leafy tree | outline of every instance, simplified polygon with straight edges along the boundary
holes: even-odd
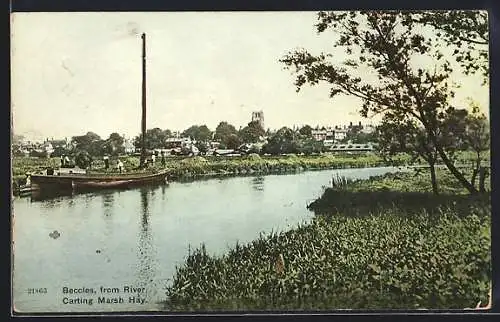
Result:
[[[96,156],[102,155],[104,153],[104,149],[105,141],[102,140],[99,135],[93,132],[88,132],[84,135],[80,136],[73,136],[72,141],[75,146],[75,151],[85,151],[91,155]]]
[[[467,74],[479,72],[483,73],[485,83],[489,74],[488,49],[489,42],[488,21],[488,15],[486,11],[470,11],[448,10],[446,11],[422,12],[415,16],[415,21],[433,27],[436,31],[436,36],[441,37],[445,40],[447,45],[453,46],[453,55],[457,61]]]
[[[221,146],[223,146],[228,149],[236,149],[243,143],[237,134],[232,134],[228,136],[227,136],[223,142],[222,142]]]
[[[324,146],[322,141],[318,141],[313,138],[307,138],[304,140],[300,141],[299,146],[299,152],[301,152],[305,154],[305,155],[309,155],[323,152],[325,147]]]
[[[189,137],[197,141],[199,141],[206,142],[211,140],[212,136],[212,131],[205,125],[197,126],[199,125],[193,125],[187,129],[182,133],[182,137],[183,136]]]
[[[384,159],[391,159],[391,157],[400,153],[406,153],[412,156],[412,162],[420,158],[426,161],[430,169],[431,182],[432,188],[434,194],[439,194],[438,186],[435,169],[438,158],[437,150],[426,134],[425,129],[414,122],[410,120],[400,120],[391,119],[388,115],[377,128],[378,136],[379,152]]]
[[[92,144],[93,143],[101,141],[101,137],[95,133],[93,132],[88,132],[84,135],[80,136],[74,136],[72,137],[72,141],[75,146],[76,150],[82,150],[89,151],[90,148]]]
[[[235,134],[239,133],[238,132],[234,126],[225,121],[221,121],[216,128],[214,136],[214,139],[222,142],[223,141],[229,136]]]
[[[299,142],[295,139],[295,135],[292,129],[285,127],[280,128],[270,139],[269,137],[268,143],[264,145],[262,152],[271,154],[276,155],[291,153],[295,153],[299,152]]]
[[[52,151],[51,157],[60,157],[64,155],[69,155],[70,153],[70,151],[64,147],[58,146],[59,147],[55,147],[53,153]]]
[[[378,138],[377,137],[376,132],[369,133],[365,133],[361,132],[353,133],[348,132],[346,136],[346,139],[351,141],[352,143],[359,144],[364,144],[372,142],[377,142]]]
[[[348,59],[339,63],[332,54],[313,55],[305,50],[297,50],[286,55],[280,61],[296,74],[295,84],[298,92],[305,83],[313,86],[321,82],[330,84],[330,94],[332,98],[340,94],[358,97],[364,102],[360,113],[364,117],[376,114],[382,114],[390,119],[403,120],[424,129],[429,142],[434,146],[440,158],[455,177],[471,193],[477,193],[476,189],[455,166],[452,159],[440,138],[440,126],[449,116],[449,100],[455,95],[450,83],[451,63],[445,59],[440,46],[442,41],[441,37],[424,35],[421,23],[415,21],[416,13],[397,11],[368,11],[352,12],[319,12],[317,30],[320,34],[329,28],[339,33],[333,47],[344,49]],[[425,60],[426,64],[418,63]]]
[[[167,138],[172,137],[172,134],[170,130],[163,130],[159,128],[155,128],[146,130],[145,143],[146,149],[151,150],[165,148],[165,142]],[[142,143],[142,133],[134,139],[134,145],[136,148],[140,148]]]
[[[83,150],[82,151],[78,151],[75,156],[75,163],[79,168],[84,169],[89,168],[92,163],[92,157],[87,151]]]
[[[115,155],[113,156],[119,155],[125,152],[125,149],[123,145],[124,143],[124,138],[120,135],[115,132],[110,134],[109,138],[104,142],[103,151],[106,154]]]
[[[235,149],[240,146],[242,142],[238,136],[238,132],[234,126],[224,121],[220,122],[216,129],[214,136],[214,139],[220,142],[225,146],[230,149]]]
[[[303,127],[299,129],[299,133],[304,136],[309,137],[312,135],[312,127],[308,125],[307,125],[303,126]]]
[[[485,115],[479,112],[479,109],[477,105],[473,105],[471,114],[466,111],[461,114],[458,122],[460,125],[450,133],[450,136],[454,136],[455,140],[460,142],[460,147],[463,149],[468,149],[474,151],[476,155],[476,159],[474,165],[471,178],[471,182],[475,187],[477,176],[481,171],[482,152],[490,150],[490,138],[489,123]],[[483,191],[484,187],[481,183],[479,186],[479,190]]]
[[[239,131],[239,136],[241,140],[245,143],[254,143],[259,142],[260,138],[264,136],[266,132],[265,131],[259,123],[258,121],[253,121],[248,123],[248,125]]]

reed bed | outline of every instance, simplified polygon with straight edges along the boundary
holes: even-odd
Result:
[[[282,233],[263,236],[245,246],[237,245],[228,253],[222,256],[211,256],[203,246],[189,255],[184,265],[178,268],[172,285],[167,288],[166,308],[173,311],[254,310],[284,310],[385,309],[461,309],[475,306],[477,302],[487,303],[491,271],[490,262],[490,226],[488,218],[479,216],[483,210],[465,217],[456,216],[455,210],[450,208],[441,209],[441,215],[438,219],[424,212],[411,218],[403,216],[397,207],[365,217],[318,217],[310,224]]]
[[[475,307],[478,302],[487,303],[491,282],[491,211],[489,193],[476,198],[471,198],[457,190],[455,181],[446,173],[439,171],[442,195],[434,196],[428,192],[428,173],[400,173],[374,177],[366,181],[351,181],[340,178],[331,178],[335,185],[326,189],[321,204],[316,204],[317,215],[312,222],[284,232],[262,235],[252,242],[243,245],[237,244],[228,252],[219,256],[212,254],[203,246],[189,253],[184,264],[177,268],[172,283],[167,286],[165,309],[173,311],[290,310],[384,309],[460,309]],[[369,199],[367,191],[379,192],[376,198]]]

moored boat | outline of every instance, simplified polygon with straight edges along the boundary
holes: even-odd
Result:
[[[157,173],[138,173],[134,174],[104,175],[91,174],[81,175],[76,174],[64,175],[55,175],[35,174],[31,175],[31,189],[38,190],[72,190],[94,190],[116,188],[124,188],[137,186],[156,183],[166,183],[168,174],[165,170]]]
[[[93,174],[89,173],[84,169],[75,168],[67,169],[59,169],[59,171],[55,171],[51,169],[45,173],[31,174],[31,189],[48,192],[55,191],[96,190],[101,189],[122,188],[159,183],[166,183],[168,172],[164,171],[155,172],[147,171],[145,140],[146,132],[146,56],[145,35],[143,32],[142,37],[142,67],[143,71],[142,76],[142,116],[141,123],[142,133],[141,152],[140,167],[143,171],[139,172],[112,174],[100,173],[102,174]]]

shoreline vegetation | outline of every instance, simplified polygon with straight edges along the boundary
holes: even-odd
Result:
[[[266,310],[396,309],[462,309],[476,306],[477,302],[488,303],[488,295],[491,285],[491,219],[490,192],[473,197],[457,184],[456,179],[446,170],[437,170],[441,192],[438,196],[432,193],[428,170],[412,171],[374,177],[361,181],[342,180],[343,184],[325,188],[323,195],[307,207],[317,213],[312,222],[287,231],[262,235],[252,242],[243,245],[237,244],[223,256],[214,256],[202,245],[188,255],[184,264],[177,268],[172,284],[167,285],[165,309],[173,311]],[[371,197],[364,192],[375,192],[376,197]]]
[[[382,166],[404,166],[409,164],[418,165],[426,165],[422,162],[412,162],[411,157],[404,153],[387,160],[375,154],[355,155],[325,153],[319,155],[305,156],[292,154],[279,156],[261,156],[257,154],[251,154],[239,157],[210,156],[198,157],[167,157],[164,167],[158,157],[155,164],[144,170],[131,170],[137,168],[139,164],[139,157],[133,156],[120,157],[124,165],[124,169],[130,173],[145,171],[159,171],[165,169],[169,172],[168,177],[170,181],[181,181],[215,177],[257,175],[295,173],[294,172],[334,169],[375,167]],[[15,193],[26,181],[26,173],[38,172],[49,167],[58,168],[60,164],[60,158],[12,157],[12,188]],[[88,172],[92,174],[97,173],[113,175],[119,172],[112,166],[106,171],[103,160],[94,160]],[[468,164],[472,162],[473,156],[465,152],[457,159],[458,163],[464,163]],[[112,159],[111,164],[117,161]]]

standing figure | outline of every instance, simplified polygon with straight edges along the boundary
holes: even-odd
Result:
[[[163,150],[161,153],[161,163],[164,168],[166,164],[165,156],[165,152]]]
[[[66,155],[64,158],[64,165],[67,167],[69,167],[70,161],[69,157]]]
[[[124,165],[123,164],[121,160],[118,160],[118,162],[117,166],[120,173],[122,173]]]
[[[60,160],[61,164],[61,168],[64,168],[65,167],[64,158],[64,157],[65,156],[61,155]]]
[[[108,156],[104,156],[103,158],[105,166],[106,171],[108,168],[109,170],[109,158]]]

